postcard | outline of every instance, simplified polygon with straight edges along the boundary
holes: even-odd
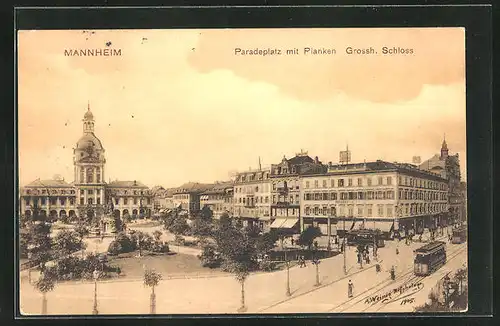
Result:
[[[17,57],[18,61],[19,263],[19,307],[24,316],[78,315],[275,314],[302,313],[390,313],[463,312],[468,310],[465,48],[465,28],[274,28],[252,29],[26,30],[18,31]]]

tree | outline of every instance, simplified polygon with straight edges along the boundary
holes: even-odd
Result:
[[[467,279],[467,271],[465,268],[461,268],[457,270],[455,274],[455,279],[458,281],[459,285],[459,293],[460,295],[463,291],[463,281]]]
[[[202,219],[207,220],[211,220],[213,217],[213,213],[210,207],[208,206],[204,206],[201,210],[199,214],[199,217]]]
[[[86,245],[79,233],[75,231],[67,230],[61,230],[56,236],[54,240],[54,248],[59,255],[63,257],[86,248]]]
[[[29,251],[32,261],[39,265],[42,271],[46,262],[52,259],[52,241],[50,237],[51,227],[48,223],[42,221],[31,224],[29,231],[32,246]]]
[[[311,250],[311,247],[315,238],[321,236],[321,232],[319,228],[317,227],[310,227],[306,229],[301,233],[297,242],[299,245],[308,247],[309,250]]]
[[[155,314],[156,310],[156,296],[154,291],[155,287],[160,283],[158,282],[162,279],[161,274],[157,273],[153,270],[147,269],[144,274],[144,285],[147,286],[151,287],[152,293],[151,291],[150,300],[150,312],[151,314]]]
[[[210,219],[202,218],[196,218],[193,223],[191,227],[192,232],[194,236],[200,237],[204,237],[211,236],[213,232],[213,225],[211,220]]]
[[[189,226],[187,223],[186,219],[182,217],[177,217],[179,218],[176,218],[168,230],[175,234],[180,235],[180,234],[184,234],[189,230]]]
[[[31,242],[31,235],[29,231],[21,229],[19,233],[20,237],[19,245],[20,257],[23,258],[29,258],[28,255],[28,251],[29,253],[28,247]]]
[[[263,234],[256,239],[256,250],[258,254],[265,254],[272,250],[275,246],[275,244],[278,239],[278,235],[274,232],[269,232]]]
[[[234,274],[236,279],[241,285],[241,307],[237,310],[241,312],[246,311],[245,300],[245,290],[244,285],[249,273],[256,264],[256,252],[255,239],[251,238],[242,230],[230,224],[224,224],[219,226],[219,227],[215,233],[215,240],[221,256],[223,269]]]
[[[153,233],[153,236],[156,241],[160,241],[161,237],[163,233],[161,231],[157,230],[156,229]]]
[[[53,290],[55,286],[55,282],[56,278],[55,274],[51,268],[47,268],[40,274],[40,278],[38,280],[35,284],[36,289],[40,292],[42,293],[42,315],[46,315],[47,313],[47,302],[46,293],[51,291]]]

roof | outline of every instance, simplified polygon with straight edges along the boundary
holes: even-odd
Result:
[[[34,181],[25,186],[25,188],[62,188],[60,187],[67,188],[72,188],[73,184],[68,183],[65,181],[61,179],[56,179],[42,180],[38,179]]]
[[[310,157],[306,155],[298,155],[288,160],[287,160],[289,164],[298,165],[306,163],[312,163],[316,162]]]
[[[173,194],[180,193],[193,193],[202,192],[210,189],[215,185],[211,184],[204,184],[196,182],[188,182],[178,187],[173,189]]]
[[[89,147],[93,147],[98,150],[102,150],[103,148],[101,141],[97,138],[93,132],[86,132],[78,141],[76,147],[78,149],[85,149]]]
[[[431,251],[444,246],[445,244],[445,242],[440,241],[436,241],[427,244],[415,250],[415,252],[426,252]]]
[[[369,162],[345,164],[336,164],[328,166],[328,174],[348,173],[352,174],[382,171],[397,171],[397,172],[416,177],[425,177],[437,181],[444,181],[446,180],[439,175],[420,168],[415,165],[406,163],[390,162],[379,160],[373,162]]]
[[[147,186],[142,183],[138,181],[120,181],[116,180],[109,183],[108,182],[108,187],[115,188],[148,188]]]

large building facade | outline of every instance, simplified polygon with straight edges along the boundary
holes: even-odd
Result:
[[[424,228],[434,229],[439,225],[444,223],[448,212],[447,190],[447,180],[433,173],[422,171],[413,165],[377,161],[365,163],[328,165],[328,172],[324,174],[308,175],[301,177],[301,219],[302,230],[310,226],[318,226],[324,234],[334,234],[339,230],[364,229],[377,229],[391,236],[396,231],[401,234],[410,233],[422,233]]]
[[[233,215],[233,182],[224,182],[222,183],[216,183],[211,189],[207,190],[200,195],[200,208],[202,209],[206,207],[210,208],[213,214],[213,218],[219,219],[221,215],[225,213],[229,216]]]
[[[147,217],[151,215],[152,207],[152,194],[148,187],[136,181],[117,181],[105,183],[105,171],[106,165],[105,150],[101,142],[94,133],[94,117],[89,107],[83,117],[83,134],[77,142],[73,151],[74,179],[73,183],[68,183],[61,178],[57,177],[47,180],[38,179],[20,189],[20,214],[27,217],[39,215],[35,218],[47,217],[51,220],[68,217],[73,218],[86,218],[90,220],[106,215],[124,216],[133,215],[140,217]]]
[[[459,223],[466,220],[465,208],[466,204],[466,197],[463,192],[463,187],[461,184],[461,174],[460,169],[459,154],[450,155],[448,147],[445,138],[442,143],[440,154],[436,154],[432,157],[419,165],[420,169],[435,173],[448,180],[448,195],[449,213],[450,222]]]
[[[251,170],[239,173],[236,175],[234,183],[234,195],[233,204],[234,202],[233,216],[242,219],[244,224],[256,224],[266,231],[269,227],[270,221],[270,206],[271,202],[270,198],[271,194],[270,172],[270,168],[260,168],[256,170]]]
[[[283,158],[279,164],[273,164],[271,167],[271,182],[272,186],[271,191],[271,217],[272,221],[271,228],[282,229],[289,229],[299,231],[304,229],[303,220],[301,218],[301,181],[304,175],[311,175],[324,174],[326,171],[326,166],[321,163],[317,157],[314,159],[308,156],[307,152],[302,151],[294,157],[290,159]],[[300,227],[298,223],[300,220]]]

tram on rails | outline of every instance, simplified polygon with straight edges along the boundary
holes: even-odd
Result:
[[[450,241],[454,244],[459,244],[464,243],[467,239],[467,227],[463,226],[461,226],[458,228],[453,230],[452,233],[452,241]]]
[[[446,262],[446,253],[445,242],[440,241],[436,241],[427,244],[419,248],[414,251],[415,255],[414,264],[414,274],[418,276],[426,276],[431,274],[438,269],[443,266]]]
[[[376,230],[366,229],[368,230],[352,230],[347,233],[347,244],[350,246],[364,245],[373,246],[375,243],[378,249],[385,246],[384,240],[380,231]]]

